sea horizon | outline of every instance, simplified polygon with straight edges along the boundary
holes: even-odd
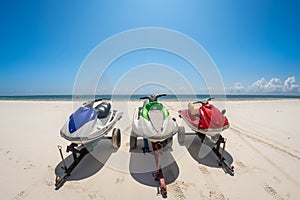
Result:
[[[108,94],[98,95],[73,95],[67,94],[69,95],[0,95],[0,100],[33,101],[70,101],[78,99],[79,100],[85,100],[93,98],[97,99],[101,98],[109,100],[139,100],[139,98],[144,96],[148,96],[150,94],[135,94],[131,95],[125,94],[112,95]],[[160,100],[188,100],[205,99],[210,97],[214,97],[216,101],[217,100],[262,100],[267,99],[265,100],[276,99],[300,99],[300,95],[288,94],[233,94],[219,95],[199,94],[193,95],[195,94],[181,94],[177,95],[171,94],[167,94],[167,96],[161,97]]]

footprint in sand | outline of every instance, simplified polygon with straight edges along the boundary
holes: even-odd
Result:
[[[225,196],[221,193],[217,193],[216,191],[212,190],[209,192],[209,199],[220,200],[226,200]]]
[[[124,177],[118,177],[115,182],[115,183],[119,184],[117,183],[123,183],[124,181]]]
[[[206,189],[204,189],[204,191],[200,193],[200,196],[205,196],[204,199],[224,200],[229,199],[225,197],[218,188],[218,184],[212,179],[210,178],[212,177],[208,175],[210,174],[210,173],[207,168],[208,167],[202,166],[200,166],[198,167],[202,174],[207,175],[209,176],[205,176],[204,177],[204,178],[206,182],[205,187],[206,185]],[[209,192],[207,197],[205,194],[207,192]]]
[[[210,174],[210,173],[206,167],[204,166],[198,166],[198,167],[202,174]]]
[[[171,192],[171,194],[172,192],[176,200],[185,200],[186,198],[183,191],[182,192],[181,183],[180,185],[179,181],[175,181],[175,182],[169,185],[168,187]]]
[[[98,196],[100,195],[96,196],[98,195],[94,193],[89,193],[88,196],[90,199],[96,199],[105,200],[105,197],[103,196]]]
[[[168,186],[168,190],[170,190],[172,195],[174,196],[176,200],[185,200],[186,198],[184,194],[184,192],[188,190],[191,186],[194,187],[195,187],[195,184],[191,183],[185,183],[184,181],[176,180],[175,182],[169,185]]]
[[[5,156],[9,156],[9,158],[7,159],[12,160],[13,158],[9,155],[11,154],[11,150],[10,152],[9,150],[4,153]]]
[[[243,162],[238,161],[236,162],[235,162],[237,166],[243,169],[247,167],[246,166]]]
[[[25,191],[22,191],[20,192],[12,199],[17,200],[24,198],[26,194]]]
[[[249,172],[250,169],[242,162],[240,161],[235,161],[236,169],[235,167],[236,171],[236,172],[240,174]]]
[[[55,185],[54,182],[54,181],[47,180],[45,181],[44,181],[47,186],[52,187]]]
[[[273,187],[267,184],[264,186],[265,191],[269,194],[275,199],[279,199],[282,200],[283,199]]]
[[[30,162],[32,161],[27,161],[27,162],[24,168],[22,169],[26,170],[30,169],[36,166]]]

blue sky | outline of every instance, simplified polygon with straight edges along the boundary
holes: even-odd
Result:
[[[120,0],[98,1],[94,0],[84,1],[75,0],[29,1],[0,0],[0,95],[57,94],[71,94],[76,75],[81,64],[89,53],[101,42],[113,35],[131,29],[145,27],[159,27],[172,29],[180,32],[192,38],[205,48],[216,64],[220,72],[227,90],[232,93],[293,93],[300,94],[300,89],[297,80],[300,84],[300,1],[267,0],[237,1],[230,0],[220,1],[213,0],[207,1],[146,0],[124,1]],[[126,65],[128,69],[135,67],[129,58],[138,60],[135,64],[146,62],[166,63],[173,64],[177,58],[165,55],[159,51],[153,52],[146,51],[120,60],[119,65]],[[110,85],[114,85],[118,77],[114,76],[119,67],[115,64],[107,74],[105,79]],[[174,67],[179,71],[183,71],[192,77],[193,71],[178,65]],[[201,78],[193,77],[190,82],[197,83],[203,87]]]

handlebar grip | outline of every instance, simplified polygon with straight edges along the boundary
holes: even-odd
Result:
[[[149,97],[141,97],[138,99],[149,99]]]
[[[214,97],[210,97],[206,100],[209,101],[213,99],[214,99]]]
[[[195,104],[199,103],[203,104],[205,103],[201,101],[197,101],[192,103]]]

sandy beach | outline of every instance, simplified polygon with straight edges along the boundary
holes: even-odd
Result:
[[[162,199],[161,195],[157,195],[157,184],[153,179],[151,171],[155,165],[153,155],[145,155],[140,152],[141,141],[139,141],[136,152],[130,152],[129,141],[129,136],[131,129],[131,121],[134,109],[142,103],[137,101],[125,102],[113,102],[113,108],[124,111],[124,118],[119,121],[116,126],[121,129],[122,137],[121,147],[117,150],[112,148],[110,141],[106,140],[100,141],[94,151],[86,156],[74,171],[69,179],[59,190],[55,190],[54,184],[56,175],[61,173],[61,161],[57,146],[62,145],[64,155],[69,161],[71,157],[64,151],[69,142],[60,137],[59,131],[73,110],[73,105],[71,101],[0,101],[0,132],[1,136],[0,147],[0,187],[1,199],[70,199],[74,200],[91,199],[111,200],[116,199]],[[227,139],[226,148],[226,158],[235,166],[235,173],[233,177],[217,165],[217,157],[211,153],[203,158],[200,151],[201,142],[197,136],[188,135],[184,145],[180,146],[175,135],[172,150],[165,153],[164,171],[168,185],[168,199],[180,200],[189,199],[298,199],[300,195],[300,175],[298,171],[300,163],[300,123],[300,99],[281,100],[234,101],[220,102],[212,102],[227,110],[226,115],[230,122],[230,128],[221,133]],[[193,133],[178,116],[177,111],[185,106],[188,102],[164,101],[165,105],[180,125],[184,125],[187,133]]]

